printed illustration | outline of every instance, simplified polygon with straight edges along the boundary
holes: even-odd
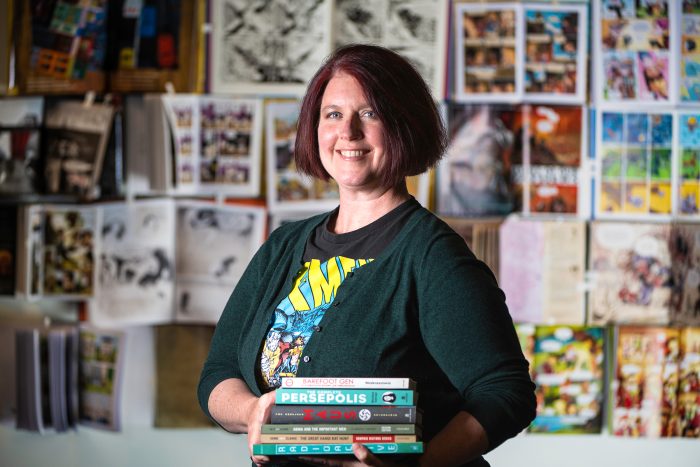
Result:
[[[680,95],[681,102],[700,102],[700,9],[696,0],[683,0],[681,11],[681,36],[680,57],[681,63],[680,70],[681,74]]]
[[[12,193],[17,194],[38,192],[41,176],[39,155],[40,145],[40,128],[43,118],[44,99],[39,97],[32,98],[5,98],[0,101],[0,193]]]
[[[679,162],[679,176],[678,197],[679,201],[678,208],[678,214],[683,215],[697,215],[700,202],[700,113],[679,113],[679,149],[680,153]]]

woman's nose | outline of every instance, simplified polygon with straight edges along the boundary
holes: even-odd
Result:
[[[359,139],[362,137],[362,133],[361,124],[359,116],[354,115],[349,118],[345,119],[342,124],[340,131],[340,136],[345,139],[352,140]]]

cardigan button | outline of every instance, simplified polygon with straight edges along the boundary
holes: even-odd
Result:
[[[316,332],[320,332],[322,328],[320,326],[316,325],[311,328]]]
[[[303,357],[303,362],[308,363],[310,361],[310,357],[307,355]]]
[[[340,302],[338,301],[334,301],[333,304],[334,308],[335,307],[339,306]]]

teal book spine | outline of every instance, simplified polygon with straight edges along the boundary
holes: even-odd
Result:
[[[352,443],[344,443],[342,444],[253,444],[253,455],[290,455],[294,456],[317,455],[343,455],[352,454]],[[378,454],[421,454],[423,451],[423,442],[410,442],[408,443],[368,443],[362,444],[373,453]]]
[[[385,406],[389,405],[406,406],[415,405],[417,401],[413,390],[394,389],[341,389],[319,388],[281,388],[276,391],[276,405],[302,405],[306,404],[315,405],[362,405]]]
[[[420,431],[415,424],[340,424],[335,425],[303,424],[265,424],[260,431],[264,434],[406,434],[410,435],[414,434],[421,435]]]

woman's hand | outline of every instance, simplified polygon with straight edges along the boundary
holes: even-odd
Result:
[[[388,460],[387,456],[381,457],[374,455],[364,446],[358,443],[353,443],[352,449],[356,459],[349,459],[345,457],[335,457],[307,456],[299,457],[298,459],[310,465],[315,465],[339,467],[400,467],[407,464],[398,463]]]
[[[271,461],[268,456],[253,456],[253,445],[260,443],[262,425],[269,422],[271,409],[275,402],[275,391],[273,391],[262,395],[258,398],[250,405],[247,422],[248,446],[251,459],[258,466],[263,465]]]

